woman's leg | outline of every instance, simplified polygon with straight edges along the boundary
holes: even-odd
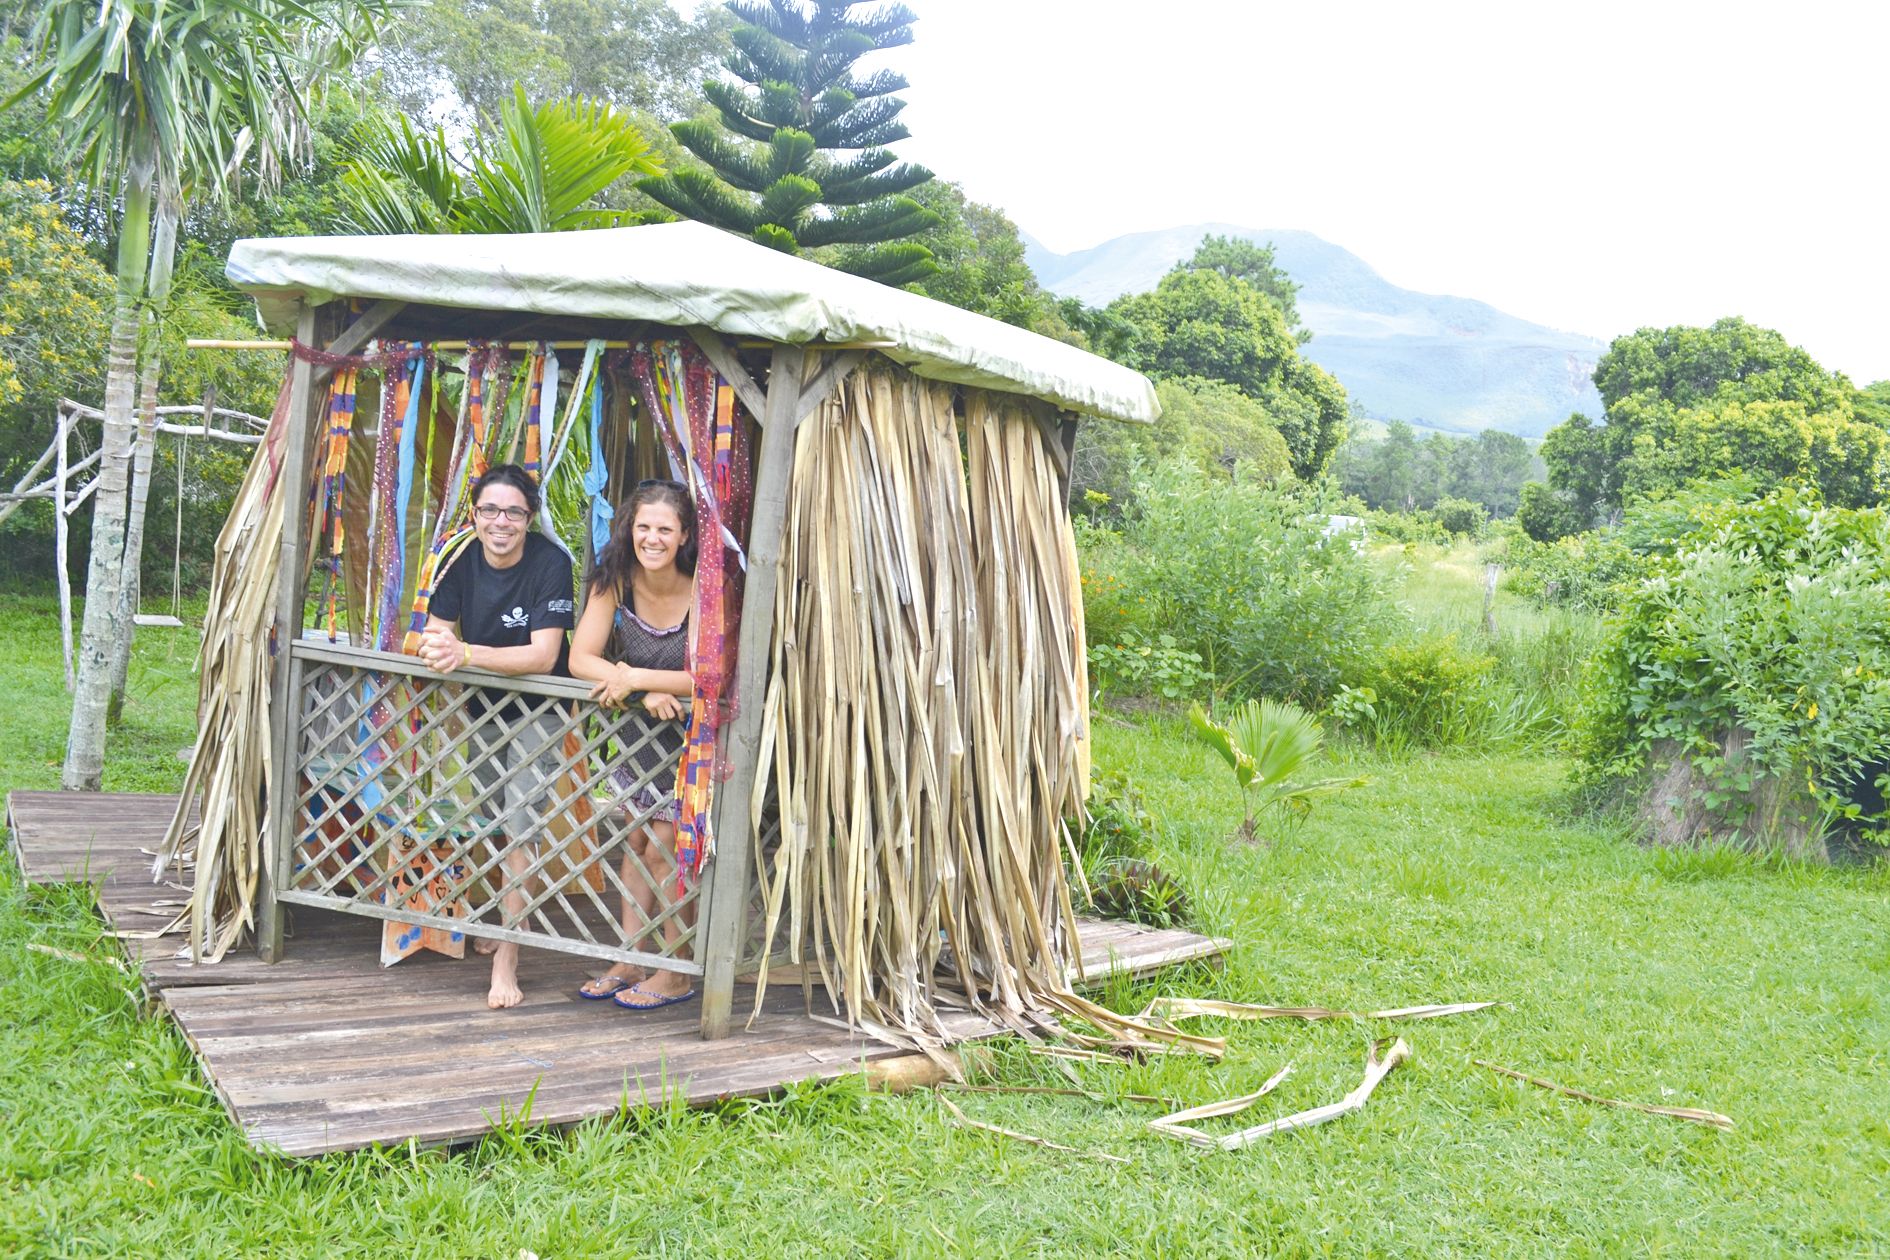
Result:
[[[651,822],[644,834],[638,850],[651,880],[657,881],[664,893],[644,883],[650,894],[648,922],[672,907],[666,891],[674,886],[674,825],[667,822]],[[659,968],[652,971],[630,991],[658,999],[671,998],[688,993],[693,987],[692,977],[681,972]],[[694,902],[666,918],[661,926],[666,956],[679,957],[679,946],[686,924],[693,922]],[[624,1000],[630,994],[619,994],[618,1003],[627,1006],[640,1005],[634,999]]]

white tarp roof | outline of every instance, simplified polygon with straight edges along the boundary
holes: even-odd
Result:
[[[455,307],[707,327],[723,334],[785,343],[880,341],[892,343],[882,352],[924,377],[1040,398],[1072,411],[1146,423],[1160,414],[1154,390],[1142,374],[1080,349],[923,296],[820,266],[701,224],[682,222],[614,229],[519,235],[355,236],[248,239],[235,242],[225,271],[233,285],[256,295],[266,325],[280,330],[289,320],[294,295],[320,302],[339,297],[390,299]]]

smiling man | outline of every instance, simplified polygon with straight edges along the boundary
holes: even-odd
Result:
[[[539,488],[521,467],[507,464],[491,468],[472,485],[474,527],[479,546],[467,548],[439,580],[418,654],[431,668],[445,675],[467,665],[509,675],[542,674],[568,676],[568,632],[574,624],[572,560],[556,545],[530,528],[539,511]],[[501,849],[511,891],[502,899],[508,927],[524,912],[525,896],[519,881],[530,864],[530,845],[544,828],[552,783],[559,763],[560,723],[543,717],[527,721],[527,703],[494,694],[488,702],[475,700],[467,709],[474,728],[468,739],[475,789],[485,797],[481,811],[499,816],[493,843]],[[488,1005],[495,1009],[516,1006],[523,998],[517,982],[518,945],[507,942],[494,949]]]

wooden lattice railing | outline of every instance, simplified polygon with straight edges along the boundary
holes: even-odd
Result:
[[[624,841],[654,815],[636,801],[646,786],[673,790],[677,757],[656,754],[659,738],[677,743],[677,724],[660,722],[641,709],[606,711],[587,698],[588,684],[542,677],[514,678],[467,669],[442,678],[412,658],[304,639],[292,651],[294,805],[287,852],[277,854],[281,901],[595,957],[701,974],[700,885],[679,893],[674,871],[660,858],[651,870]],[[743,953],[757,948],[756,924],[746,887],[741,902]]]

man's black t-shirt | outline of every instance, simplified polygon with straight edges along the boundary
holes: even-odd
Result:
[[[568,633],[574,626],[574,590],[572,562],[559,547],[539,533],[526,533],[523,554],[514,565],[498,570],[487,564],[482,547],[475,539],[441,578],[430,602],[429,614],[458,625],[459,637],[468,644],[495,647],[529,646],[534,630],[556,627]],[[562,635],[553,675],[568,677],[569,639],[568,634]]]

